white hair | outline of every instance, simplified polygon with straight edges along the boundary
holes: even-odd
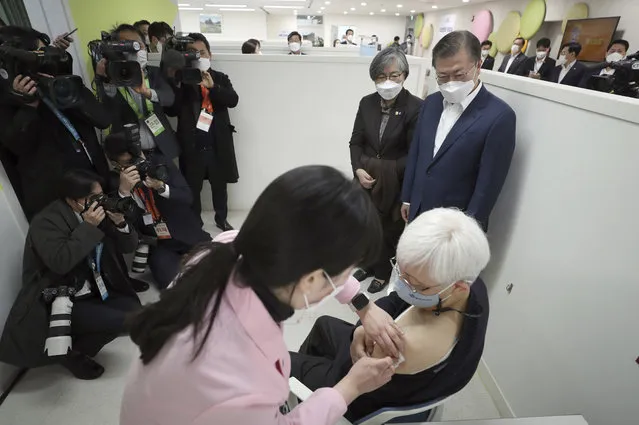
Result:
[[[438,208],[423,213],[407,226],[399,241],[397,249],[397,259],[401,266],[405,267],[410,266],[421,274],[425,272],[432,282],[441,285],[447,285],[460,281],[475,281],[490,259],[490,248],[485,234],[476,220],[456,209],[444,208]]]

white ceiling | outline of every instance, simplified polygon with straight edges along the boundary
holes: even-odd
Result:
[[[491,0],[359,0],[178,0],[179,9],[189,10],[191,8],[196,11],[214,13],[219,10],[224,13],[226,9],[252,9],[256,11],[262,10],[272,14],[292,14],[296,13],[303,14],[345,14],[387,16],[409,16],[416,13],[431,11],[435,9],[439,10],[487,2]],[[270,8],[265,6],[282,6],[279,8]],[[213,7],[209,5],[221,5],[225,7]]]

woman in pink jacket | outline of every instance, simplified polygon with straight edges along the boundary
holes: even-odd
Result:
[[[282,413],[289,391],[290,358],[282,334],[281,322],[292,316],[295,309],[307,309],[342,290],[355,265],[376,260],[381,234],[377,212],[364,191],[354,185],[335,169],[321,166],[309,166],[292,170],[271,183],[258,199],[237,236],[224,234],[227,243],[215,242],[193,254],[173,286],[162,294],[160,301],[145,308],[132,323],[131,337],[141,350],[140,359],[134,366],[124,393],[121,415],[121,425],[325,425],[334,424],[346,411],[347,406],[360,395],[374,390],[389,381],[394,371],[392,359],[365,358],[356,363],[346,377],[333,388],[320,389],[288,414]]]

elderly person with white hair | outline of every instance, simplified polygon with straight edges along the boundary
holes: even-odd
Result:
[[[486,236],[477,222],[459,210],[439,208],[425,212],[408,225],[401,237],[397,249],[397,260],[392,262],[398,277],[391,294],[377,301],[378,305],[393,317],[404,332],[405,346],[394,376],[391,381],[378,390],[360,397],[349,406],[346,418],[355,421],[383,407],[405,407],[444,398],[461,390],[474,375],[483,351],[489,311],[487,290],[479,275],[490,259],[490,250]],[[292,363],[291,374],[312,390],[332,386],[347,374],[354,362],[363,357],[383,358],[386,354],[372,340],[361,325],[353,325],[336,318],[324,316],[317,321],[298,353],[291,353]]]
[[[366,96],[360,101],[349,146],[353,172],[362,187],[368,191],[381,219],[384,234],[381,252],[377,262],[368,270],[358,270],[354,276],[361,282],[371,274],[374,278],[367,291],[374,293],[382,291],[387,285],[392,271],[389,261],[394,255],[396,246],[405,224],[400,216],[401,205],[400,198],[409,147],[415,130],[422,101],[403,87],[404,82],[409,74],[409,66],[406,57],[402,51],[396,48],[386,48],[373,59],[369,70],[370,78],[375,84],[376,92]]]

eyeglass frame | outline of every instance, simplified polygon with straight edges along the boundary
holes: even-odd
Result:
[[[394,76],[392,75],[396,73],[395,72],[388,74],[379,74],[376,78],[375,76],[374,82],[377,84],[381,84],[389,80],[396,82],[398,82],[405,73],[400,71],[397,71],[398,76]]]
[[[470,69],[462,74],[457,74],[453,76],[440,77],[435,68],[435,74],[436,80],[438,84],[445,84],[452,81],[462,81],[463,78],[467,77],[470,72],[477,69],[478,65],[479,64],[474,64]]]
[[[400,281],[406,285],[413,293],[421,293],[437,287],[441,287],[444,285],[439,284],[424,288],[419,290],[412,285],[407,279],[406,276],[410,277],[414,279],[421,284],[424,285],[424,283],[418,280],[414,277],[410,275],[402,273],[399,268],[398,262],[396,257],[394,257],[389,260],[393,269],[397,274]],[[470,285],[473,283],[473,280],[463,279],[459,280],[466,283]]]

